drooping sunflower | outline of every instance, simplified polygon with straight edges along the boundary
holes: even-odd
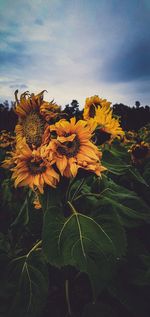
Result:
[[[46,127],[48,126],[47,119],[49,120],[57,116],[59,111],[60,111],[60,107],[56,105],[53,101],[51,102],[44,102],[43,97],[44,91],[43,91],[37,95],[31,94],[30,96],[28,92],[23,93],[20,97],[20,102],[17,96],[18,90],[15,94],[16,100],[16,104],[15,111],[18,116],[18,123],[15,128],[16,136],[17,143],[21,143],[24,138],[31,149],[37,148],[44,143],[45,137],[47,137],[47,132]],[[46,130],[46,135],[44,134]]]
[[[67,177],[75,177],[77,173],[79,168],[94,172],[95,174],[99,175],[105,168],[101,165],[100,161],[102,153],[98,149],[91,141],[91,130],[86,121],[80,119],[77,123],[75,118],[71,118],[69,123],[67,120],[63,119],[58,122],[54,125],[50,126],[50,130],[52,135],[54,135],[50,143],[47,148],[48,148],[49,154],[46,155],[51,158],[51,153],[53,153],[54,158],[56,165],[59,170],[61,174]]]
[[[53,99],[51,102],[43,102],[43,103],[40,108],[40,114],[44,117],[47,122],[48,122],[52,119],[56,118],[59,114],[60,116],[60,110],[61,110],[60,106],[57,105],[54,101]]]
[[[96,95],[88,98],[86,98],[83,114],[84,121],[85,120],[89,120],[90,118],[94,118],[96,113],[96,109],[99,107],[103,108],[103,111],[109,111],[111,103],[112,102],[109,102],[105,99],[100,98],[100,97]]]
[[[141,164],[143,160],[144,160],[149,157],[150,157],[150,144],[147,143],[143,141],[140,142],[132,145],[128,151],[130,154],[131,152],[131,157],[132,161],[136,164]]]
[[[27,144],[22,144],[24,145],[19,147],[19,153],[16,157],[15,163],[15,167],[13,168],[12,169],[13,173],[12,175],[12,179],[14,179],[14,183],[15,187],[29,186],[33,191],[36,187],[40,191],[38,192],[43,193],[43,189],[45,184],[50,185],[48,186],[56,187],[57,183],[59,180],[59,176],[52,166],[52,162],[47,161],[44,156],[43,154],[44,150],[42,147],[32,151],[28,146]]]
[[[121,127],[119,121],[119,119],[113,117],[113,113],[111,109],[108,110],[110,111],[104,111],[106,110],[102,107],[98,107],[95,112],[95,116],[94,118],[89,120],[89,124],[91,125],[91,122],[96,123],[97,127],[95,131],[95,135],[97,139],[97,144],[101,145],[107,142],[111,143],[113,139],[118,138],[120,138],[124,136],[124,132]]]
[[[5,130],[1,130],[3,131],[0,131],[0,148],[6,148],[4,149],[11,147],[11,148],[14,147],[15,143],[15,136],[12,135],[11,132]]]

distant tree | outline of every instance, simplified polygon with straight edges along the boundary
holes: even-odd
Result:
[[[140,103],[141,102],[137,101],[135,103],[136,108],[139,109],[140,107]]]
[[[66,119],[70,119],[70,118],[75,116],[77,119],[77,120],[81,118],[82,116],[82,112],[84,111],[79,110],[79,104],[77,100],[72,100],[71,104],[69,105],[68,103],[65,107],[63,111],[64,115],[64,116]]]
[[[14,102],[11,102],[9,105],[9,102],[7,100],[0,104],[0,130],[4,130],[13,131],[17,122],[17,116],[13,110],[14,104]]]
[[[123,104],[117,104],[113,105],[113,110],[114,114],[120,117],[120,120],[122,128],[127,131],[129,130],[133,130],[137,131],[143,126],[150,122],[150,106],[140,107],[140,102],[138,101],[135,102],[136,107],[137,108],[133,107],[132,108]]]

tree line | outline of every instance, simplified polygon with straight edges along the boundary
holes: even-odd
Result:
[[[141,106],[139,101],[136,101],[134,107],[130,107],[121,103],[117,103],[112,106],[114,115],[119,117],[122,128],[127,131],[130,130],[138,131],[139,129],[149,123],[150,123],[150,108],[148,105],[144,106]],[[2,103],[0,103],[0,130],[4,130],[13,131],[17,122],[17,116],[13,110],[14,106],[14,102],[9,103],[7,100]],[[74,116],[78,119],[82,119],[83,110],[80,110],[80,108],[79,104],[77,100],[71,100],[73,101],[69,104],[65,105],[63,112],[66,119],[68,119]]]

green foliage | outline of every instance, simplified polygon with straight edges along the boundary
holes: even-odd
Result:
[[[54,265],[59,266],[70,265],[74,266],[81,271],[88,273],[92,281],[93,287],[96,291],[100,290],[106,283],[110,274],[111,265],[113,264],[115,253],[115,249],[112,240],[100,224],[90,217],[80,213],[75,210],[71,203],[69,203],[73,213],[69,217],[65,218],[62,213],[62,211],[54,207],[49,208],[45,216],[43,231],[43,245],[44,251],[49,262]],[[97,283],[98,278],[101,280],[101,284]]]
[[[61,317],[67,316],[68,300],[72,311],[72,316],[86,317],[91,316],[95,317],[99,316],[106,317],[112,316],[139,317],[149,317],[150,306],[149,302],[150,282],[150,251],[149,247],[150,235],[150,165],[149,160],[145,160],[141,166],[133,166],[127,146],[117,142],[110,146],[106,146],[103,150],[103,164],[108,170],[100,177],[90,174],[80,174],[74,179],[70,180],[63,178],[56,189],[48,187],[44,188],[44,194],[40,196],[43,211],[36,211],[32,205],[33,197],[31,190],[14,189],[8,173],[3,173],[1,188],[0,254],[0,317],[38,317],[48,316],[50,311],[52,316],[57,316],[50,307],[60,305]],[[76,303],[75,299],[83,289],[75,291],[75,286],[78,282],[79,276],[83,276],[89,284],[89,296],[87,301],[81,299],[78,311],[75,310]],[[69,283],[69,294],[65,294],[66,279]],[[56,276],[56,284],[51,281]]]
[[[108,172],[119,176],[122,175],[127,174],[131,181],[135,181],[145,185],[146,186],[148,186],[147,182],[145,180],[136,168],[134,168],[131,164],[130,157],[127,152],[123,146],[117,144],[117,146],[114,145],[111,149],[107,150],[104,150],[103,155],[103,164],[108,170]]]
[[[12,260],[7,267],[6,274],[6,279],[4,287],[3,300],[4,305],[3,309],[3,313],[7,316],[16,316],[21,317],[35,316],[39,316],[45,304],[48,288],[48,281],[47,268],[44,262],[40,251],[34,251],[33,251],[24,256],[21,256]]]

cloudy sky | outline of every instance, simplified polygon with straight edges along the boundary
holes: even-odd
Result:
[[[91,0],[0,0],[0,101],[9,100],[14,100],[14,91],[18,88],[20,93],[28,90],[31,92],[37,93],[44,89],[48,91],[45,95],[45,100],[54,99],[57,103],[64,105],[71,102],[72,99],[77,99],[82,107],[86,97],[97,94],[101,97],[106,98],[114,103],[118,103],[122,102],[129,105],[134,105],[135,100],[140,100],[143,105],[150,104],[150,0]]]

